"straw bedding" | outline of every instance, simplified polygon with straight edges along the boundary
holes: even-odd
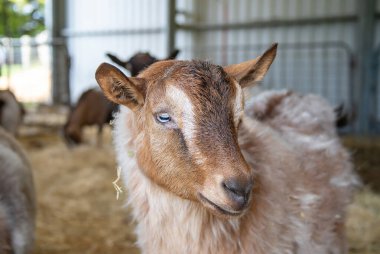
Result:
[[[116,166],[111,141],[110,129],[106,129],[103,145],[100,149],[96,144],[96,128],[87,128],[85,135],[86,144],[71,150],[66,147],[57,132],[51,132],[47,134],[35,133],[31,135],[21,136],[21,141],[28,154],[33,167],[38,200],[38,209],[35,253],[53,254],[64,253],[140,253],[134,244],[133,225],[128,214],[128,209],[124,207],[126,193],[122,193],[118,201],[116,198],[116,192],[112,183],[116,178]],[[365,187],[356,196],[354,203],[350,206],[347,224],[347,228],[350,245],[350,253],[363,253],[371,254],[380,253],[380,195]],[[372,170],[379,170],[378,164],[365,165],[366,161],[357,161],[363,171],[364,167],[373,166]],[[353,157],[357,160],[364,159],[360,156],[361,147],[352,149],[356,152]],[[374,147],[377,151],[370,152],[375,156],[379,154],[379,147]],[[357,143],[348,140],[347,144],[352,147]],[[371,183],[373,189],[380,188],[375,184]]]

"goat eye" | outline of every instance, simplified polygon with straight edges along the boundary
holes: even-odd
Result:
[[[169,114],[167,113],[161,113],[157,115],[157,120],[161,123],[166,123],[171,121],[171,118]]]

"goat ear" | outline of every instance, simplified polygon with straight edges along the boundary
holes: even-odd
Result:
[[[277,43],[275,43],[267,50],[260,56],[252,60],[247,61],[239,64],[230,65],[224,67],[224,70],[230,75],[236,79],[243,88],[252,85],[256,84],[262,80],[267,72],[272,63],[275,58],[277,50]]]
[[[171,52],[167,58],[163,60],[171,60],[176,58],[180,51],[181,50],[176,49],[175,50]]]
[[[110,53],[106,53],[106,56],[110,58],[111,61],[121,66],[123,66],[127,63],[121,60],[116,56]]]
[[[124,75],[121,71],[114,66],[106,63],[102,63],[96,71],[95,77],[99,85],[103,91],[107,98],[116,103],[124,105],[135,111],[141,107],[144,103],[145,98],[145,80],[141,78],[129,78]]]
[[[130,72],[132,72],[132,65],[130,61],[127,61],[127,63],[126,61],[124,65],[125,69],[126,69]]]

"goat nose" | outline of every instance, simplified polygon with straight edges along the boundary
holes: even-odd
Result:
[[[249,199],[249,197],[253,187],[253,179],[245,180],[237,178],[233,178],[227,180],[222,183],[223,187],[232,200],[236,203],[237,207],[239,210],[243,208],[247,203]]]

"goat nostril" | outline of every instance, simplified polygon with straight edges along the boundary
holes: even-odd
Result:
[[[253,182],[252,180],[246,181],[234,178],[233,179],[229,179],[225,181],[222,183],[223,187],[230,195],[234,200],[240,203],[245,203],[248,201],[249,197],[251,191],[253,186]]]
[[[233,192],[232,193],[240,196],[244,196],[245,194],[240,188],[236,188],[238,187],[230,183],[223,183],[225,190],[226,188],[229,192]]]

